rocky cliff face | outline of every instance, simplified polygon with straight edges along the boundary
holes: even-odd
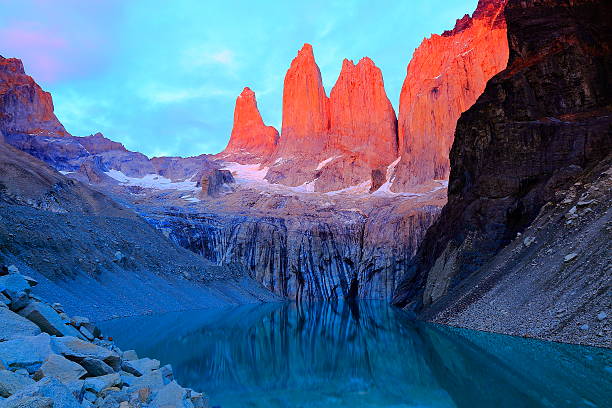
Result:
[[[491,273],[485,289],[495,285],[493,261],[500,250],[531,224],[546,203],[564,205],[565,189],[609,155],[612,147],[612,97],[609,72],[612,61],[612,35],[608,19],[612,9],[609,2],[594,0],[565,1],[561,0],[532,0],[508,3],[505,10],[510,48],[510,60],[507,68],[492,79],[475,105],[462,115],[459,121],[451,154],[451,170],[448,202],[439,219],[429,231],[395,298],[397,304],[427,311],[453,296],[452,291],[477,287],[484,281],[470,281],[468,288],[464,282],[476,273]],[[595,269],[594,284],[598,284],[609,275],[596,255],[588,255]],[[562,265],[546,275],[539,275],[541,280],[561,279],[566,267]],[[561,295],[563,286],[550,285],[542,288],[550,299]],[[603,291],[590,292],[582,287],[578,293],[594,304]],[[586,238],[565,233],[566,246],[577,245]],[[606,241],[602,230],[595,228],[596,240]],[[559,327],[575,327],[577,322],[570,318]],[[466,298],[467,304],[477,301],[479,294]],[[526,326],[532,324],[509,312]],[[520,299],[522,305],[532,299]],[[517,276],[515,286],[522,281]],[[544,307],[541,314],[550,313]],[[517,305],[508,305],[510,311]]]
[[[46,136],[68,136],[67,132],[55,116],[51,95],[40,88],[30,76],[26,75],[21,61],[14,58],[5,58],[0,55],[0,132],[7,136],[13,133],[19,133]]]
[[[340,75],[328,99],[323,88],[319,69],[314,59],[311,46],[307,43],[292,63],[286,77],[283,99],[283,127],[278,147],[271,160],[267,178],[270,182],[296,186],[309,183],[314,191],[329,192],[371,181],[373,171],[385,172],[387,167],[397,156],[397,122],[394,110],[386,95],[381,71],[368,57],[364,58],[355,65],[352,61],[344,60]]]
[[[139,206],[139,213],[180,246],[187,248],[220,265],[240,265],[267,288],[282,297],[307,300],[340,299],[348,296],[352,281],[358,284],[357,297],[373,299],[390,299],[409,261],[428,227],[438,215],[443,192],[430,201],[394,201],[382,202],[370,209],[318,207],[299,197],[275,196],[263,197],[259,194],[243,192],[224,196],[219,202],[203,202],[203,207],[179,210],[175,207],[161,207]],[[241,211],[231,211],[231,207],[237,204],[231,200],[240,198]]]
[[[456,123],[460,115],[470,107],[482,93],[488,80],[507,66],[508,52],[505,21],[503,11],[506,0],[480,0],[477,8],[471,17],[467,15],[458,21],[454,29],[424,40],[414,53],[407,70],[407,75],[401,91],[398,124],[399,149],[402,157],[395,169],[393,191],[406,191],[410,186],[431,180],[448,178],[449,168],[448,156],[453,140]]]
[[[237,98],[234,113],[234,121],[231,136],[226,149],[218,156],[223,159],[231,161],[260,163],[266,161],[274,151],[278,142],[279,135],[277,130],[274,127],[265,125],[258,109],[255,94],[250,88],[246,87]]]

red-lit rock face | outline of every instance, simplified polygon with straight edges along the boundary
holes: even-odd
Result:
[[[389,165],[397,156],[397,121],[395,112],[385,92],[382,74],[379,68],[375,66],[371,59],[365,57],[355,66],[352,61],[344,60],[340,75],[330,94],[329,102],[330,110],[330,131],[329,150],[357,154],[360,160],[370,167],[375,168]]]
[[[276,147],[279,137],[278,132],[274,127],[265,125],[258,109],[255,94],[252,90],[246,87],[237,98],[234,113],[234,123],[229,143],[221,156],[233,156],[248,155],[256,160],[262,161],[268,158],[273,152]]]
[[[449,171],[449,153],[453,140],[456,123],[460,115],[470,107],[482,93],[488,80],[494,75],[505,68],[508,60],[508,48],[503,10],[506,0],[480,0],[477,9],[471,17],[465,16],[459,20],[453,30],[425,39],[415,51],[407,70],[407,75],[401,91],[398,124],[399,147],[402,158],[396,168],[393,190],[398,191],[409,189],[413,185],[433,179],[447,178]]]
[[[325,146],[328,135],[329,121],[329,115],[328,100],[322,83],[320,71],[315,61],[311,44],[305,44],[293,60],[284,80],[281,139],[276,153],[278,157],[292,156],[298,154],[308,154],[319,153]]]
[[[13,133],[42,135],[47,136],[67,136],[69,135],[53,113],[53,104],[51,95],[40,88],[31,77],[25,74],[23,64],[19,59],[0,57],[0,113],[0,130],[6,136]]]

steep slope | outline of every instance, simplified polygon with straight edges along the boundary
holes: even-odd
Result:
[[[573,294],[583,300],[568,304],[569,315],[538,332],[538,320],[529,320],[520,314],[524,304],[532,302],[531,314],[549,315],[549,302],[537,302],[529,297],[530,290],[518,296],[509,292],[526,278],[520,271],[520,263],[501,264],[511,256],[501,249],[532,223],[545,204],[565,206],[574,201],[564,201],[569,187],[581,177],[588,183],[594,183],[607,168],[603,160],[610,154],[612,145],[612,96],[609,71],[612,64],[612,32],[607,18],[612,12],[610,2],[595,0],[564,1],[560,0],[509,2],[505,11],[511,50],[508,68],[494,77],[474,106],[463,114],[458,124],[451,155],[451,172],[448,202],[438,220],[428,232],[394,299],[395,303],[428,314],[445,310],[441,305],[457,296],[455,292],[461,286],[467,295],[463,296],[461,311],[493,291],[497,298],[512,300],[503,313],[529,334],[547,337],[553,332],[558,339],[576,339],[582,316],[595,314],[607,291],[599,289],[610,284],[609,264],[599,250],[587,251],[569,270],[566,263],[556,263],[529,269],[532,278],[544,282],[562,281],[582,275],[592,278],[591,284],[575,287]],[[538,228],[553,228],[546,237],[538,235],[548,247],[548,255],[558,250],[557,259],[570,255],[570,248],[581,247],[581,240],[599,245],[610,242],[606,224],[610,196],[602,196],[603,205],[591,208],[593,215],[589,226],[575,230],[553,229],[557,216],[551,211]],[[500,312],[494,308],[479,308],[479,320],[468,322],[461,316],[447,314],[444,319],[470,327],[480,327],[480,322]],[[549,299],[564,298],[565,285],[544,285],[539,287]],[[497,266],[513,273],[514,281],[500,285]],[[506,332],[512,331],[508,326],[493,325],[489,329]],[[589,200],[586,195],[575,203],[579,207]],[[561,253],[559,241],[568,249]],[[602,166],[598,172],[588,173],[597,166]],[[533,242],[525,240],[524,245],[528,247]],[[577,209],[570,209],[570,219]]]
[[[48,136],[67,136],[68,134],[53,112],[54,108],[51,96],[48,92],[43,91],[39,85],[30,77],[26,75],[21,61],[13,58],[5,58],[0,55],[0,133],[7,135],[13,133],[21,133]]]
[[[402,158],[395,168],[393,191],[407,191],[413,185],[436,179],[447,179],[449,171],[448,155],[452,144],[456,124],[459,116],[473,104],[482,93],[488,80],[507,66],[508,50],[503,10],[506,0],[480,0],[472,17],[466,15],[458,21],[454,29],[424,40],[415,51],[407,69],[407,74],[401,91],[398,122],[399,149]]]
[[[277,145],[279,136],[278,132],[274,127],[265,125],[258,109],[255,94],[250,88],[246,87],[237,98],[234,113],[234,119],[232,131],[228,144],[224,151],[218,155],[219,158],[230,161],[260,163],[266,161],[273,152]]]

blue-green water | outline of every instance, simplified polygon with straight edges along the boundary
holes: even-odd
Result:
[[[112,336],[122,349],[135,348],[139,355],[153,357],[172,365],[178,383],[208,393],[212,407],[326,407],[463,407],[475,408],[566,407],[612,407],[612,354],[610,350],[544,342],[451,328],[411,321],[404,313],[381,302],[363,302],[355,305],[314,303],[310,305],[276,304],[245,306],[227,310],[197,311],[114,320],[101,325],[105,333]]]

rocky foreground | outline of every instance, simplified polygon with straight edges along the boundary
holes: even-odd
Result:
[[[49,304],[39,297],[31,293],[31,288],[39,283],[32,278],[21,274],[15,265],[0,269],[0,408],[30,407],[35,408],[128,407],[208,407],[207,398],[202,394],[180,386],[174,380],[171,365],[162,366],[158,360],[147,358],[139,358],[134,350],[123,351],[113,344],[111,337],[104,337],[98,328],[86,318],[78,316],[68,317],[60,303]]]

